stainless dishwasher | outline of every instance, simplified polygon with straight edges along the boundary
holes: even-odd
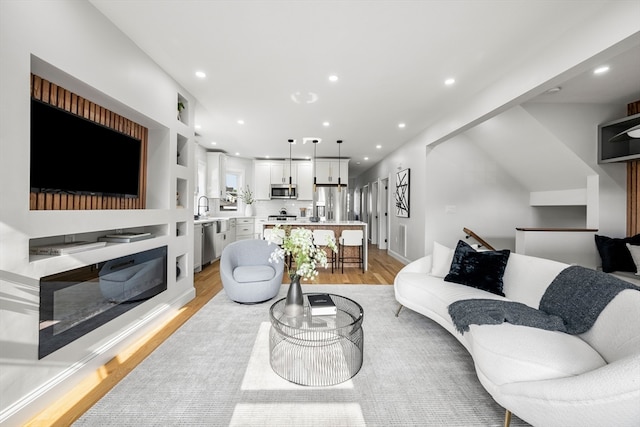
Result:
[[[210,263],[215,259],[214,244],[216,228],[216,222],[206,222],[202,224],[203,235],[202,233],[202,266],[206,265]]]

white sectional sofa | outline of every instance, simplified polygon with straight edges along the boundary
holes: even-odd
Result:
[[[515,301],[537,309],[544,292],[557,275],[570,265],[554,261],[510,253],[503,276],[503,297],[483,290],[443,280],[453,251],[436,244],[433,253],[407,265],[396,276],[394,284],[396,300],[401,304],[398,315],[403,306],[428,317],[438,323],[459,340],[472,356],[479,381],[496,402],[506,409],[505,426],[509,423],[511,412],[532,425],[548,427],[553,426],[640,426],[640,292],[636,290],[622,290],[602,311],[591,329],[579,336],[508,323],[479,325],[471,324],[467,332],[459,333],[448,312],[449,304],[466,299],[493,299]]]

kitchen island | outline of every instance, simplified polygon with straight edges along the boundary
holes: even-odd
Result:
[[[306,218],[299,218],[295,220],[281,221],[258,220],[257,223],[262,225],[263,230],[278,225],[282,228],[303,228],[313,230],[317,229],[328,230],[333,230],[336,237],[336,245],[343,230],[362,230],[364,238],[363,249],[364,270],[367,270],[368,253],[367,246],[367,223],[360,221],[327,221],[313,222]],[[346,256],[354,256],[353,252],[358,250],[354,247],[346,247]],[[346,263],[347,266],[353,267],[355,264]]]

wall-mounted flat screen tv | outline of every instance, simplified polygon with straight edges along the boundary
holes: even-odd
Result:
[[[138,197],[139,189],[141,154],[141,140],[135,138],[38,100],[31,99],[31,117],[30,186],[32,192],[130,197]]]

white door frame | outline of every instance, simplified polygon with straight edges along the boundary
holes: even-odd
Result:
[[[379,193],[380,218],[378,222],[379,223],[378,244],[378,248],[385,251],[388,247],[388,239],[389,217],[388,213],[389,211],[389,196],[388,185],[389,181],[387,177],[383,179],[379,179],[379,187],[378,195]]]
[[[378,201],[378,194],[379,182],[375,181],[371,183],[371,227],[370,225],[371,244],[376,245],[378,244],[379,218],[380,212]]]

